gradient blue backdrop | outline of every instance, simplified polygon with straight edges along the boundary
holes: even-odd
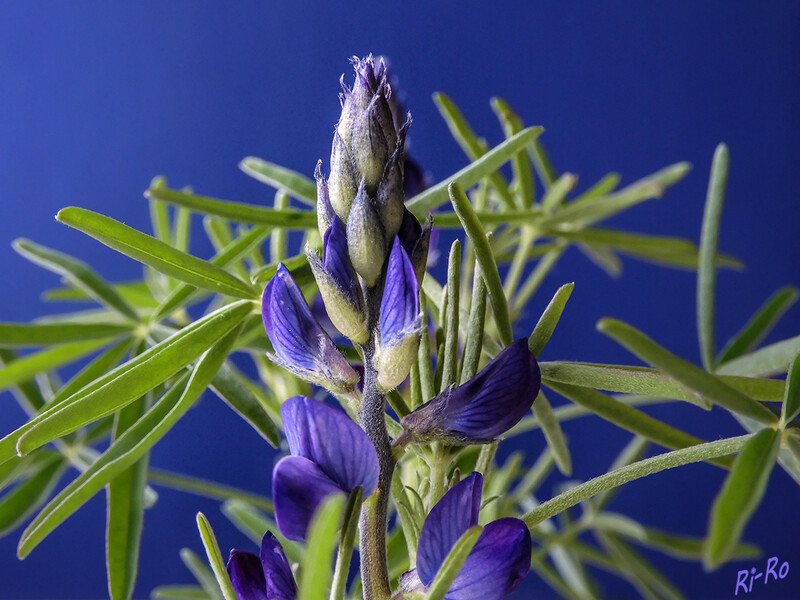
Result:
[[[464,166],[465,160],[430,101],[432,91],[445,91],[460,105],[473,126],[493,144],[502,139],[488,100],[501,95],[530,123],[546,126],[545,141],[558,168],[579,174],[584,188],[612,169],[628,182],[679,160],[691,161],[696,169],[668,195],[613,221],[616,226],[697,239],[711,154],[719,140],[729,143],[733,160],[720,245],[749,264],[745,273],[722,273],[719,284],[718,336],[722,344],[779,285],[800,282],[797,166],[800,162],[800,2],[582,2],[572,3],[358,2],[78,2],[6,1],[0,13],[0,321],[24,321],[52,309],[39,301],[40,290],[57,285],[57,278],[17,257],[8,244],[21,235],[88,259],[108,278],[119,281],[139,276],[137,264],[56,223],[52,217],[62,206],[79,205],[106,213],[137,228],[148,229],[147,205],[141,194],[154,174],[165,174],[174,187],[191,184],[199,193],[261,204],[270,202],[274,192],[237,171],[237,161],[253,153],[310,175],[318,158],[326,158],[338,109],[338,76],[349,71],[348,57],[373,52],[390,56],[414,117],[411,137],[414,156],[439,179]],[[694,320],[694,275],[628,261],[622,279],[612,280],[572,250],[549,279],[529,310],[537,316],[558,284],[575,280],[575,293],[544,358],[631,363],[635,360],[593,329],[598,318],[608,315],[628,320],[677,353],[698,360]],[[0,598],[104,598],[104,499],[100,495],[58,529],[23,563],[15,559],[16,534],[0,540]],[[218,400],[208,396],[154,449],[152,463],[267,493],[274,454]],[[204,509],[217,529],[222,548],[248,545],[211,503],[163,489],[159,503],[146,514],[138,598],[145,598],[154,585],[191,580],[177,557],[182,545],[200,549],[194,525],[194,511]],[[613,506],[654,526],[701,535],[723,473],[701,464],[628,485]],[[787,580],[754,590],[752,598],[784,598],[800,586],[800,491],[781,470],[775,470],[763,503],[745,536],[792,565]],[[627,437],[596,418],[566,424],[574,452],[575,478],[584,480],[605,470]],[[739,563],[707,575],[698,565],[650,556],[694,598],[732,597]],[[710,440],[739,431],[721,411],[703,414],[672,405],[651,410]],[[23,416],[8,393],[0,396],[0,433],[22,424]],[[771,340],[798,334],[798,308],[793,309]],[[533,574],[519,598],[553,596]],[[603,579],[607,595],[634,596],[628,585]],[[539,435],[526,439],[531,459],[543,445]],[[203,257],[211,251],[197,237],[192,250]],[[553,494],[558,478],[547,481],[542,496]]]

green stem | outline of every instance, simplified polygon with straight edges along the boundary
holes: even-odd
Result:
[[[598,477],[575,487],[547,501],[525,514],[522,518],[530,528],[579,503],[599,493],[622,485],[639,478],[668,469],[735,453],[751,438],[752,434],[745,435],[697,445],[663,454],[636,462]]]

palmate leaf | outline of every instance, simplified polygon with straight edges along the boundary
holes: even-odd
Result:
[[[197,321],[119,367],[97,379],[74,394],[57,403],[51,403],[47,408],[24,425],[0,440],[0,462],[10,459],[17,452],[24,454],[58,437],[114,412],[165,381],[201,355],[206,349],[232,329],[252,312],[253,302],[239,301],[218,310]]]
[[[214,292],[240,298],[251,299],[258,296],[258,292],[249,284],[240,280],[226,271],[207,262],[179,250],[150,236],[103,215],[81,208],[69,207],[61,210],[56,216],[57,220],[94,238],[106,245],[168,276]]]
[[[18,545],[18,554],[22,559],[28,554],[54,529],[108,483],[142,458],[157,441],[161,439],[192,405],[209,384],[215,373],[227,356],[238,335],[238,329],[230,332],[205,353],[189,377],[184,375],[161,399],[118,438],[92,465],[65,488],[41,511],[24,532]]]

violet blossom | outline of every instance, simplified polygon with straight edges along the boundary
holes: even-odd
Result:
[[[227,565],[227,570],[234,588],[239,600],[295,600],[297,593],[297,586],[290,565],[280,544],[273,534],[268,531],[263,535],[259,557],[247,551],[232,550]]]

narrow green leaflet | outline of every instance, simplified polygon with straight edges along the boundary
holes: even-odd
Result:
[[[443,323],[445,330],[445,345],[442,363],[443,367],[441,390],[457,384],[457,366],[459,342],[460,290],[461,245],[459,240],[453,240],[448,259],[447,284],[447,321]]]
[[[289,270],[298,285],[302,287],[314,281],[313,275],[305,255],[301,254],[283,261],[284,266]],[[253,274],[252,280],[257,286],[265,283],[273,277],[277,271],[278,263],[271,263],[261,268]]]
[[[633,407],[618,401],[593,389],[562,384],[549,384],[553,389],[576,403],[585,407],[605,419],[631,432],[644,437],[670,449],[679,449],[703,443],[701,439],[697,438],[652,417]],[[713,459],[714,464],[727,468],[730,461],[726,459]]]
[[[180,557],[182,561],[202,587],[207,597],[213,600],[225,600],[223,597],[212,571],[205,563],[201,557],[188,548],[183,548],[180,552]]]
[[[216,254],[209,262],[216,267],[224,268],[239,260],[254,248],[262,243],[270,234],[272,228],[256,227],[229,243]],[[195,295],[197,288],[187,283],[181,283],[173,289],[171,293],[164,299],[151,316],[152,321],[158,320],[183,306]]]
[[[743,448],[734,461],[734,465],[712,507],[708,535],[704,549],[703,563],[707,569],[716,568],[730,557],[738,543],[748,521],[760,503],[765,491],[780,445],[780,432],[767,428],[754,435]]]
[[[112,600],[129,600],[133,595],[138,569],[139,552],[144,516],[149,454],[145,453],[138,461],[109,481],[107,486],[106,563],[109,591]],[[140,418],[146,408],[148,398],[145,396],[123,408],[115,416],[113,443]]]
[[[551,381],[627,394],[636,394],[688,401],[708,409],[711,405],[697,394],[659,371],[646,367],[585,363],[562,361],[540,362],[543,383]],[[759,401],[780,402],[783,396],[783,383],[775,380],[733,376],[718,376],[718,378],[729,386]]]
[[[11,386],[10,390],[20,406],[28,415],[32,415],[43,407],[46,401],[42,390],[34,378],[29,380],[18,382],[15,386]],[[0,369],[5,365],[17,359],[17,353],[13,350],[5,348],[0,348]],[[2,482],[2,477],[0,474],[0,482]]]
[[[755,351],[730,360],[718,367],[716,374],[722,374],[737,375],[745,377],[770,377],[786,373],[793,360],[800,352],[800,335],[762,347]]]
[[[574,188],[578,181],[577,176],[570,173],[564,173],[553,182],[542,198],[541,202],[542,208],[545,214],[550,214],[564,203],[567,194]]]
[[[617,173],[608,173],[592,186],[588,189],[576,197],[572,202],[573,205],[580,203],[592,201],[595,198],[605,196],[614,190],[621,180],[621,176]]]
[[[665,453],[630,464],[573,487],[527,512],[522,518],[530,529],[559,513],[602,492],[618,487],[636,479],[668,469],[735,453],[753,437],[752,433],[746,435],[709,442]]]
[[[455,544],[443,562],[430,586],[425,600],[443,600],[449,589],[479,538],[484,528],[480,526],[474,526],[466,531]]]
[[[478,221],[469,199],[455,181],[449,187],[450,198],[454,208],[463,224],[465,231],[473,245],[476,257],[480,265],[486,285],[501,341],[507,346],[514,340],[507,302],[492,250],[481,225]]]
[[[598,330],[608,335],[640,358],[662,371],[687,387],[725,408],[756,420],[764,424],[773,425],[777,419],[773,413],[750,397],[727,385],[713,375],[674,355],[634,328],[618,320],[605,318],[598,323]]]
[[[298,587],[299,591],[298,600],[325,600],[332,580],[332,560],[338,539],[337,532],[339,528],[345,500],[344,495],[336,494],[330,496],[319,506],[309,527],[306,558]]]
[[[785,426],[793,420],[800,412],[800,354],[798,354],[788,372],[785,384],[785,391],[782,406],[781,419],[781,423]]]
[[[282,438],[280,430],[270,417],[258,399],[244,383],[230,365],[224,363],[211,382],[211,386],[215,393],[250,424],[259,434],[275,448],[279,445]]]
[[[234,343],[239,332],[234,330],[206,352],[189,377],[185,376],[176,384],[85,471],[58,494],[29,525],[19,543],[18,554],[22,559],[51,532],[111,480],[139,460],[157,441],[161,439],[192,405],[208,385]]]
[[[79,341],[111,338],[131,331],[131,327],[110,323],[81,324],[75,323],[0,323],[0,347],[32,347],[50,345]]]
[[[103,215],[82,208],[68,207],[60,211],[56,216],[57,220],[84,233],[110,247],[171,277],[214,292],[240,298],[250,299],[256,297],[257,293],[249,283],[244,282],[227,272],[205,261],[183,252],[167,244]]]
[[[438,92],[433,95],[433,99],[441,115],[447,124],[451,134],[462,148],[469,159],[474,162],[486,153],[485,142],[483,143],[479,140],[455,103],[444,93]],[[509,208],[515,208],[515,204],[505,180],[499,171],[494,171],[487,177],[503,202]]]
[[[81,358],[93,352],[105,344],[105,340],[84,341],[65,343],[31,354],[20,357],[0,368],[0,391],[31,379],[35,375],[39,373],[54,370]],[[0,451],[0,463],[2,459],[2,451]]]
[[[464,348],[462,355],[462,361],[460,379],[460,383],[464,384],[477,373],[483,344],[486,308],[486,288],[481,269],[477,260],[473,269],[473,280],[470,309],[466,328]]]
[[[738,334],[731,339],[719,355],[717,363],[722,364],[750,352],[757,347],[787,310],[795,303],[798,297],[798,288],[787,286],[776,291],[752,317]]]
[[[677,163],[628,186],[617,192],[601,197],[597,197],[591,202],[569,205],[559,210],[551,216],[540,221],[539,225],[546,228],[550,228],[568,223],[573,225],[577,223],[586,226],[605,219],[647,200],[661,197],[664,192],[664,188],[675,183],[684,177],[690,169],[690,165],[686,163]]]
[[[561,473],[567,476],[571,475],[572,467],[570,454],[567,443],[559,422],[553,411],[552,407],[541,389],[533,405],[533,410],[540,424],[549,446],[552,449],[556,462]]]
[[[449,195],[448,188],[451,182],[457,183],[462,189],[466,189],[476,184],[484,177],[495,171],[504,163],[517,153],[523,150],[528,144],[542,133],[543,127],[531,127],[524,130],[503,142],[461,170],[428,189],[422,192],[407,202],[407,208],[419,217],[424,215],[447,202]]]
[[[250,156],[242,160],[239,165],[244,172],[252,177],[277,189],[286,190],[290,195],[312,207],[316,207],[316,184],[309,178],[297,172],[262,159]]]
[[[528,346],[530,351],[538,358],[552,335],[574,288],[574,283],[567,283],[559,288],[542,314],[529,338]]]
[[[171,489],[204,497],[225,501],[236,499],[270,512],[274,510],[273,504],[268,498],[233,487],[205,479],[176,473],[169,471],[151,468],[148,472],[148,479],[150,483],[163,486]]]
[[[317,227],[316,213],[312,211],[291,209],[277,210],[248,204],[195,195],[173,190],[152,188],[146,192],[146,196],[180,206],[184,206],[200,213],[217,216],[237,222],[265,226],[282,227],[294,229],[308,229]]]
[[[706,370],[712,370],[714,365],[715,347],[714,319],[715,315],[716,265],[720,224],[729,167],[729,152],[727,146],[720,144],[716,148],[712,164],[706,200],[701,237],[697,289],[697,324],[702,361]]]
[[[281,544],[287,557],[291,562],[303,564],[305,559],[305,547],[300,543],[288,540],[281,534],[273,520],[269,518],[265,514],[254,507],[251,503],[236,499],[224,502],[221,511],[232,523],[238,529],[250,538],[254,544],[260,545],[265,531],[270,530]]]
[[[47,409],[17,430],[0,440],[0,462],[13,456],[15,445],[19,454],[24,454],[54,439],[79,428],[119,409],[165,381],[201,355],[206,349],[230,331],[251,313],[253,305],[247,301],[238,301],[204,317],[91,383],[57,405]]]
[[[152,591],[150,597],[151,600],[211,600],[211,597],[202,587],[189,585],[172,585],[170,586],[160,586]]]
[[[523,151],[513,156],[511,163],[514,179],[521,202],[522,208],[530,208],[534,202],[534,185],[533,174],[527,156]],[[494,97],[489,101],[500,122],[507,139],[523,130],[523,124],[520,118],[502,98]]]
[[[349,494],[344,509],[340,539],[330,596],[330,600],[345,600],[346,587],[354,546],[355,537],[358,529],[358,524],[363,498],[363,489],[359,486]]]
[[[33,470],[28,479],[17,483],[15,487],[0,498],[0,536],[4,536],[15,529],[48,499],[65,470],[66,466],[64,459],[56,453],[47,453],[36,460]]]
[[[134,342],[131,338],[126,338],[106,350],[90,362],[60,388],[49,402],[48,408],[52,408],[71,396],[118,365],[132,347]]]
[[[234,589],[227,571],[226,566],[220,551],[219,545],[210,524],[208,520],[202,512],[198,512],[196,518],[198,528],[207,556],[211,568],[225,600],[238,600],[238,597]]]
[[[127,302],[133,307],[141,309],[151,309],[157,305],[157,300],[153,298],[152,293],[144,281],[129,282],[112,284],[111,287]],[[84,303],[93,301],[92,297],[79,288],[70,286],[66,287],[54,288],[43,292],[42,297],[45,301],[51,301]]]
[[[44,268],[62,276],[72,285],[78,288],[100,303],[116,311],[125,317],[134,321],[138,321],[138,314],[121,295],[84,262],[57,251],[35,243],[29,240],[19,238],[13,244],[14,249],[24,257]]]

